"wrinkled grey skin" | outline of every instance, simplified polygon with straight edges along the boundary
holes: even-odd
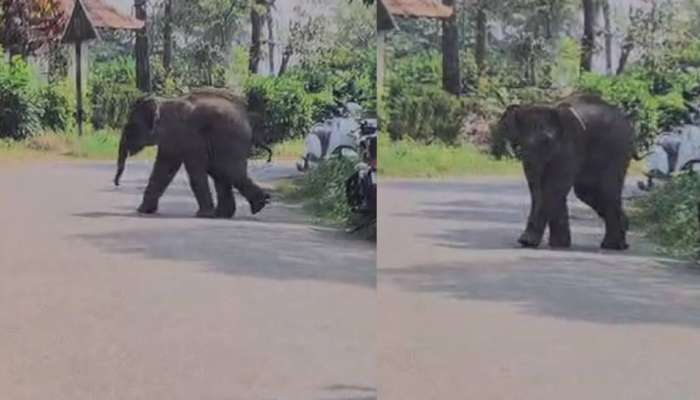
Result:
[[[222,91],[212,90],[198,90],[180,98],[167,100],[150,97],[142,98],[135,102],[123,131],[119,152],[117,182],[126,156],[135,154],[147,145],[158,144],[156,160],[138,212],[148,214],[157,212],[159,199],[183,163],[189,177],[190,185],[199,205],[197,217],[233,218],[236,207],[233,192],[234,187],[249,201],[253,215],[269,203],[270,196],[252,181],[247,175],[247,161],[252,145],[252,133],[244,103],[237,98]],[[217,205],[215,209],[207,176],[213,177],[217,194]]]
[[[596,96],[588,95],[573,95],[554,106],[544,105],[511,106],[506,110],[497,127],[520,154],[531,195],[531,207],[526,228],[518,241],[523,247],[536,247],[540,245],[545,229],[549,227],[549,245],[556,248],[571,247],[571,236],[566,198],[572,187],[577,197],[592,208],[605,222],[605,236],[601,244],[602,249],[627,250],[626,233],[629,222],[623,210],[621,197],[627,170],[633,154],[633,127],[621,111]]]
[[[132,112],[140,113],[145,113],[145,118],[135,115],[133,119],[130,115],[129,121],[123,132],[118,153],[117,166],[117,170],[113,181],[115,186],[119,186],[121,177],[123,174],[128,156],[134,155],[141,151],[144,147],[157,145],[157,137],[154,131],[150,125],[149,117],[154,111],[149,108],[157,106],[159,100],[154,97],[146,97],[138,100],[132,107]],[[243,100],[236,97],[221,89],[215,89],[195,89],[192,93],[209,93],[224,97],[243,104]],[[255,134],[253,137],[253,145],[268,153],[267,162],[270,163],[272,159],[273,153],[272,149],[264,144]],[[125,132],[140,132],[140,134],[123,135]],[[130,123],[134,125],[129,126]]]

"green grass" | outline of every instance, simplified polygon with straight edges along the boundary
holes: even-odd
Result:
[[[0,140],[0,157],[7,159],[14,159],[19,160],[52,157],[67,157],[97,160],[116,160],[120,137],[118,131],[108,129],[95,131],[87,129],[82,137],[73,132],[68,133],[62,132],[43,132],[21,141]],[[136,157],[143,158],[152,158],[155,153],[155,148],[148,148]]]
[[[280,143],[275,144],[272,148],[273,152],[274,159],[297,159],[301,157],[304,151],[304,138],[296,138],[294,139],[290,139]]]
[[[380,139],[379,146],[379,175],[383,177],[437,177],[493,175],[515,175],[520,174],[522,170],[520,164],[517,160],[498,160],[480,151],[472,145],[452,146],[441,144],[424,145],[408,140],[393,142],[387,139]]]
[[[395,142],[382,138],[379,143],[379,174],[383,177],[434,178],[468,176],[522,176],[522,168],[520,162],[514,159],[504,159],[500,161],[469,144],[458,146],[449,146],[442,144],[425,145],[409,140]],[[629,176],[641,176],[646,168],[645,162],[633,160],[628,171]]]

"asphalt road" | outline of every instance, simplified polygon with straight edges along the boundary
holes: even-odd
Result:
[[[271,400],[276,399],[361,400],[376,399],[376,347],[375,244],[349,238],[335,230],[311,226],[296,207],[276,201],[257,216],[250,216],[248,204],[239,199],[239,214],[235,220],[205,220],[192,218],[197,208],[184,176],[179,175],[163,199],[159,216],[143,217],[135,214],[150,166],[144,162],[129,162],[121,188],[112,187],[113,163],[54,163],[2,166],[0,176],[0,398],[16,400],[154,400]],[[294,172],[290,166],[253,166],[254,179],[267,185]]]
[[[380,181],[379,263],[378,280],[379,306],[379,398],[383,400],[475,399],[484,400],[579,400],[602,399],[629,400],[662,399],[691,400],[700,398],[700,271],[686,264],[654,257],[637,234],[630,237],[631,250],[623,253],[601,252],[598,247],[603,235],[602,222],[580,203],[572,200],[574,248],[564,251],[520,249],[515,243],[527,216],[529,197],[524,180],[478,179],[447,181]]]

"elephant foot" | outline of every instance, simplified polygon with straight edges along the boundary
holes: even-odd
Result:
[[[550,236],[549,242],[549,246],[552,248],[570,248],[571,246],[571,238],[569,237],[554,237]]]
[[[207,210],[203,210],[201,209],[197,211],[196,216],[198,218],[216,218],[216,211],[213,209]]]
[[[525,231],[518,240],[518,243],[527,248],[535,248],[539,246],[541,242],[541,236],[531,232]]]
[[[217,218],[224,219],[230,219],[234,217],[235,213],[235,208],[231,208],[225,209],[217,208],[215,213],[215,217]]]
[[[137,212],[141,214],[154,214],[157,210],[158,209],[157,205],[150,205],[143,203],[137,208]]]
[[[626,250],[630,247],[629,246],[624,239],[620,240],[610,240],[606,239],[601,243],[601,247],[602,249],[611,250]]]
[[[261,211],[266,205],[270,203],[271,199],[271,197],[269,194],[265,193],[264,195],[254,201],[250,202],[251,212],[254,215]]]

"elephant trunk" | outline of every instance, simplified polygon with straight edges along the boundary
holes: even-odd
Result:
[[[115,176],[114,181],[115,186],[119,186],[121,177],[124,171],[125,167],[125,163],[128,156],[128,151],[125,138],[123,136],[119,146],[117,165],[117,171]]]

